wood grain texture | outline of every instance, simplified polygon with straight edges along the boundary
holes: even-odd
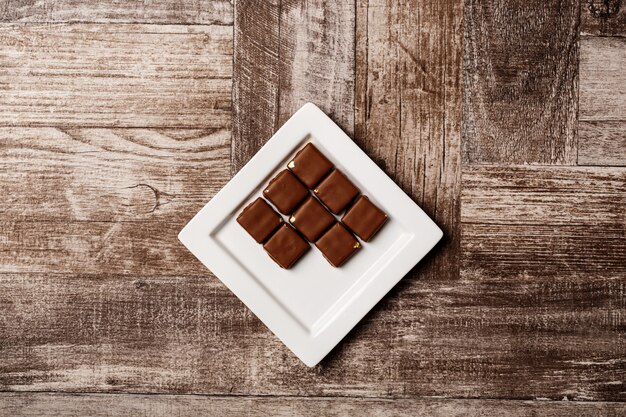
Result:
[[[171,127],[220,128],[230,122],[231,91],[232,28],[224,26],[198,26],[107,24],[37,25],[0,24],[0,125],[95,127]]]
[[[90,221],[68,222],[0,221],[0,272],[19,272],[107,274],[125,274],[129,275],[154,274],[160,275],[183,274],[204,274],[207,270],[179,243],[177,236],[191,216],[186,214],[187,219],[179,215],[177,219],[164,218],[161,222],[130,221],[126,222],[94,222]]]
[[[313,102],[323,110],[341,127],[350,135],[353,135],[354,123],[355,49],[355,2],[320,0],[282,0],[280,4],[280,48],[278,121],[281,126],[295,111],[308,102]]]
[[[499,1],[465,0],[464,93],[463,160],[467,163],[501,163],[576,164],[576,137],[578,74],[579,1],[563,2],[556,0],[531,0]]]
[[[233,128],[232,151],[232,171],[237,173],[273,134],[278,127],[279,97],[279,67],[280,17],[279,8],[280,0],[263,1],[259,2],[239,0],[234,0],[235,19],[233,70],[233,98],[232,121]]]
[[[540,415],[545,417],[576,416],[593,416],[618,417],[626,411],[626,405],[618,403],[503,401],[475,400],[452,400],[420,399],[396,400],[333,398],[253,397],[227,397],[122,395],[95,395],[31,394],[0,394],[0,415],[39,417],[43,416],[50,417],[63,416],[67,417],[127,415],[158,416],[168,417],[174,415],[181,417],[202,415],[230,417],[281,416],[290,417],[347,416],[366,415],[376,417],[407,416],[454,417],[458,416],[477,417],[528,417]]]
[[[626,4],[621,0],[583,0],[581,3],[582,10],[581,15],[581,32],[585,34],[601,36],[626,36]]]
[[[626,65],[626,38],[618,37],[586,37],[581,38],[580,79],[580,102],[579,147],[578,163],[584,165],[626,165],[626,75],[624,69]]]
[[[484,2],[465,0],[466,29],[462,28],[463,1],[367,0],[338,4],[321,0],[235,1],[235,37],[228,23],[201,13],[226,2],[169,2],[158,0],[129,5],[109,0],[87,7],[72,0],[14,0],[0,4],[0,20],[65,21],[76,24],[0,24],[0,215],[0,390],[31,391],[25,394],[0,394],[0,415],[110,414],[329,415],[623,415],[624,405],[580,401],[626,401],[626,344],[624,340],[626,309],[626,172],[623,168],[466,166],[461,177],[461,42],[465,32],[466,52],[464,158],[469,162],[576,163],[578,2]],[[315,368],[307,368],[231,293],[175,240],[179,229],[228,178],[251,157],[280,124],[305,100],[315,101],[349,132],[354,128],[356,141],[445,229],[447,242],[408,276]],[[605,116],[581,121],[581,129],[595,127],[577,158],[594,164],[620,160],[621,117],[613,117],[615,102],[590,100],[585,106]],[[587,43],[604,63],[584,62],[588,84],[602,93],[624,77],[610,66],[621,63],[621,38]],[[32,391],[124,393],[205,393],[212,397],[187,396],[43,394]],[[415,399],[424,397],[508,399],[504,401]],[[135,23],[194,23],[217,25],[144,25]],[[234,141],[229,143],[232,100]]]
[[[626,166],[626,121],[579,121],[579,137],[578,164],[583,165],[618,166]]]
[[[580,121],[622,121],[626,127],[626,73],[624,69],[626,65],[626,38],[608,37],[582,37],[581,42],[580,71]]]
[[[135,239],[122,229],[112,234],[105,248],[89,241],[101,242],[92,223],[84,222],[55,232],[48,225],[18,222],[35,230],[0,228],[13,234],[0,239],[11,253],[3,255],[0,265],[25,272],[0,274],[0,349],[3,359],[0,370],[0,387],[5,390],[33,390],[280,395],[324,395],[398,397],[428,396],[571,400],[626,400],[624,388],[626,347],[622,337],[626,306],[624,252],[625,171],[618,168],[527,168],[523,167],[466,167],[463,197],[463,270],[460,278],[448,281],[405,278],[321,364],[311,370],[298,361],[241,303],[187,253],[172,241],[178,228],[142,223],[144,230]]]
[[[96,2],[86,2],[78,0],[5,0],[0,5],[0,22],[75,23],[148,23],[171,24],[213,24],[232,25],[233,21],[232,3],[227,0],[212,0],[208,1],[194,0],[151,0],[138,2],[121,0],[100,0]]]
[[[179,244],[176,235],[183,226],[230,178],[230,132],[226,128],[200,130],[9,128],[0,128],[0,185],[5,196],[0,203],[2,218],[0,256],[3,272],[44,272],[141,274],[146,273],[204,273],[205,269]]]
[[[625,349],[623,340],[625,295],[623,276],[614,278],[583,274],[575,279],[531,275],[521,278],[516,275],[467,275],[457,282],[404,282],[382,301],[320,365],[308,369],[250,313],[237,298],[206,272],[196,277],[121,275],[79,275],[61,273],[57,274],[0,274],[0,355],[0,390],[180,393],[202,393],[222,395],[282,395],[406,397],[426,396],[572,400],[626,400],[623,386]],[[509,257],[517,254],[509,248]]]
[[[132,221],[166,221],[183,222],[200,209],[230,178],[230,132],[228,126],[218,129],[126,129],[34,128],[8,127],[0,128],[0,187],[5,197],[0,200],[0,215],[4,221],[39,221],[56,222],[89,221],[113,222]]]
[[[304,1],[300,0],[277,0],[269,2],[251,2],[235,0],[235,36],[233,98],[233,172],[238,171],[297,109],[307,102],[314,102],[350,134],[353,130],[354,118],[354,5],[350,2],[329,2],[325,0]]]
[[[457,0],[443,1],[418,1],[390,2],[373,0],[358,2],[357,43],[356,141],[438,224],[444,231],[443,242],[425,267],[418,269],[424,279],[454,280],[458,277],[459,236],[458,231],[460,180],[461,89],[462,2]]]
[[[463,274],[482,276],[516,276],[521,279],[531,276],[546,276],[553,280],[563,278],[592,280],[596,277],[610,277],[623,279],[626,275],[626,224],[623,217],[626,212],[626,170],[619,168],[577,168],[467,167],[463,173]]]

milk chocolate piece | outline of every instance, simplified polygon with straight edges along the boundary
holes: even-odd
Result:
[[[275,230],[284,222],[282,217],[272,209],[270,205],[262,198],[258,198],[246,207],[237,218],[237,222],[259,243],[264,242],[271,234]]]
[[[288,168],[310,189],[314,188],[333,167],[332,163],[312,144],[308,143],[304,148],[302,148],[288,164]]]
[[[317,199],[310,195],[304,202],[291,216],[289,220],[294,227],[311,242],[316,241],[322,234],[326,230],[335,222],[335,219]]]
[[[289,269],[310,249],[310,245],[289,225],[283,224],[268,240],[263,246],[271,258],[280,266],[285,269]]]
[[[373,237],[381,228],[387,220],[387,215],[375,205],[365,196],[360,196],[355,202],[346,212],[341,221],[354,233],[365,242],[369,242]]]
[[[359,189],[340,171],[338,169],[334,169],[313,191],[318,198],[335,214],[339,214],[359,193]]]
[[[263,193],[266,198],[275,205],[282,214],[289,215],[299,204],[303,200],[309,195],[308,191],[300,181],[288,170],[283,170],[275,177],[270,181]]]
[[[341,223],[337,222],[319,239],[315,243],[316,247],[321,251],[326,260],[334,266],[339,267],[345,263],[361,246],[357,240]]]

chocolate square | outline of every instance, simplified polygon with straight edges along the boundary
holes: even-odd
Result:
[[[357,240],[341,223],[337,222],[319,239],[315,243],[316,247],[321,251],[326,260],[334,266],[339,267],[345,263],[361,246]]]
[[[268,240],[263,246],[271,258],[280,266],[285,269],[289,269],[310,249],[310,245],[289,225],[283,224]]]
[[[289,215],[309,194],[307,188],[288,170],[283,170],[270,181],[263,193],[266,198],[275,205],[282,214]]]
[[[355,202],[346,212],[341,221],[354,233],[365,242],[369,242],[385,223],[388,217],[384,212],[375,205],[365,196],[360,196]]]
[[[305,147],[302,148],[288,164],[288,168],[310,189],[314,188],[333,167],[332,163],[312,144],[308,143]]]
[[[291,216],[289,220],[292,225],[312,243],[319,238],[325,230],[335,222],[335,219],[317,199],[310,195],[304,202]]]
[[[261,198],[257,198],[256,200],[243,209],[243,210],[237,218],[237,222],[259,243],[264,242],[271,234],[277,228],[284,223],[283,219],[279,214],[275,212],[267,202]]]
[[[353,199],[357,197],[360,191],[342,172],[335,168],[313,191],[316,196],[335,214],[339,214]]]

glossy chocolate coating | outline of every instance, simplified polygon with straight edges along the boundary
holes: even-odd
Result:
[[[335,222],[335,219],[317,199],[310,195],[292,215],[289,220],[294,227],[311,242],[316,241],[322,234],[329,227]]]
[[[335,267],[339,267],[345,263],[361,246],[357,240],[341,223],[337,222],[325,233],[316,241],[315,245],[322,253],[329,263]]]
[[[310,249],[310,245],[289,225],[283,224],[268,240],[263,246],[272,259],[282,268],[289,269]]]
[[[339,214],[354,198],[356,198],[360,191],[342,172],[335,168],[314,190],[315,195],[335,214]]]
[[[271,234],[275,230],[284,222],[281,216],[273,210],[267,202],[261,198],[258,198],[242,210],[241,214],[237,218],[237,222],[259,243],[264,242]]]
[[[309,143],[304,147],[302,148],[288,164],[288,168],[310,189],[314,188],[334,166],[313,144]]]
[[[369,242],[387,221],[387,215],[375,205],[365,196],[360,196],[355,202],[346,212],[341,221],[354,233],[365,242]]]
[[[309,194],[307,188],[288,170],[283,170],[275,177],[270,181],[263,194],[269,201],[273,203],[282,214],[289,215]]]

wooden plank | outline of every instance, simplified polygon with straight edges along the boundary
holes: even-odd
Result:
[[[584,165],[621,166],[626,166],[626,121],[579,121],[579,136],[578,165]]]
[[[181,393],[202,393],[222,395],[280,395],[412,397],[427,396],[571,400],[626,400],[623,386],[626,351],[622,338],[626,306],[623,276],[608,278],[595,273],[572,278],[536,276],[466,276],[459,282],[420,282],[405,280],[319,365],[311,369],[301,363],[229,292],[213,277],[59,274],[0,274],[0,356],[0,390]]]
[[[544,276],[556,279],[563,277],[574,279],[597,276],[626,277],[626,224],[623,217],[626,212],[626,171],[619,168],[557,168],[501,167],[467,167],[463,174],[463,274],[486,276]]]
[[[581,32],[585,34],[601,36],[626,36],[626,8],[621,0],[586,0],[582,2],[581,23]]]
[[[198,1],[194,0],[151,0],[147,2],[130,2],[122,0],[107,0],[88,3],[78,0],[6,0],[0,7],[0,22],[70,23],[148,23],[171,24],[213,24],[232,25],[233,19],[232,4],[227,0]]]
[[[626,38],[606,37],[584,37],[581,41],[580,72],[580,121],[622,121],[626,125],[626,75],[623,70],[626,65]]]
[[[131,276],[145,274],[169,275],[174,274],[206,274],[206,270],[177,239],[177,234],[194,213],[185,213],[187,218],[183,220],[181,215],[177,220],[166,219],[159,222],[131,221],[127,222],[93,222],[89,221],[67,222],[0,221],[0,273],[19,272],[98,274],[102,273],[125,274]]]
[[[442,1],[409,1],[398,3],[375,0],[359,2],[357,24],[358,41],[356,124],[355,139],[364,149],[444,230],[443,242],[425,267],[418,269],[424,279],[456,279],[458,275],[459,238],[458,227],[460,182],[461,66],[461,40],[462,2],[457,0]]]
[[[233,101],[232,120],[233,128],[232,151],[232,172],[236,172],[246,164],[278,127],[279,95],[279,63],[280,15],[279,8],[280,0],[256,2],[234,0],[235,18],[233,72]]]
[[[269,416],[302,417],[364,415],[381,417],[402,416],[470,416],[492,416],[527,417],[539,415],[547,417],[567,416],[595,416],[616,417],[626,412],[626,404],[603,402],[598,403],[584,402],[461,400],[418,399],[396,400],[337,398],[269,397],[217,397],[158,395],[107,395],[89,394],[81,395],[29,393],[25,394],[0,393],[0,414],[35,417],[74,416],[78,417],[86,415],[96,417],[116,415],[177,416],[217,415],[225,417],[238,416]]]
[[[230,178],[230,133],[228,125],[218,129],[105,129],[0,127],[0,188],[6,198],[0,199],[0,214],[4,221],[40,221],[55,222],[90,221],[111,222],[134,221],[183,222],[199,210]]]
[[[313,102],[323,110],[349,134],[353,135],[354,125],[355,49],[355,2],[328,2],[324,0],[284,0],[280,2],[279,101],[278,107],[279,125],[283,124],[295,111],[308,102]]]
[[[185,130],[111,129],[0,128],[0,184],[5,197],[0,204],[0,212],[3,216],[0,253],[1,271],[60,272],[97,274],[102,272],[128,274],[157,273],[189,273],[204,274],[206,270],[181,246],[176,237],[179,230],[230,178],[230,132],[226,129]]]
[[[580,74],[580,112],[579,135],[579,164],[588,165],[626,165],[626,76],[623,70],[626,66],[626,38],[584,37],[581,40]]]
[[[509,225],[566,226],[573,225],[598,226],[607,225],[622,226],[623,215],[626,208],[626,170],[618,168],[549,167],[469,166],[463,169],[462,218],[463,223],[472,223]]]
[[[3,92],[0,96],[0,126],[145,127],[182,127],[213,128],[223,127],[230,121],[231,93],[232,28],[224,26],[135,25],[131,24],[82,24],[38,25],[0,24],[0,82]]]
[[[353,131],[354,75],[354,4],[347,2],[332,5],[322,0],[276,0],[259,4],[255,2],[235,1],[235,40],[233,94],[233,170],[237,171],[250,159],[284,121],[303,104],[312,101],[325,111],[349,133]]]
[[[576,141],[578,73],[579,1],[563,2],[555,0],[519,0],[503,2],[485,2],[477,0],[465,0],[464,91],[463,161],[472,164],[499,163],[576,164]]]

